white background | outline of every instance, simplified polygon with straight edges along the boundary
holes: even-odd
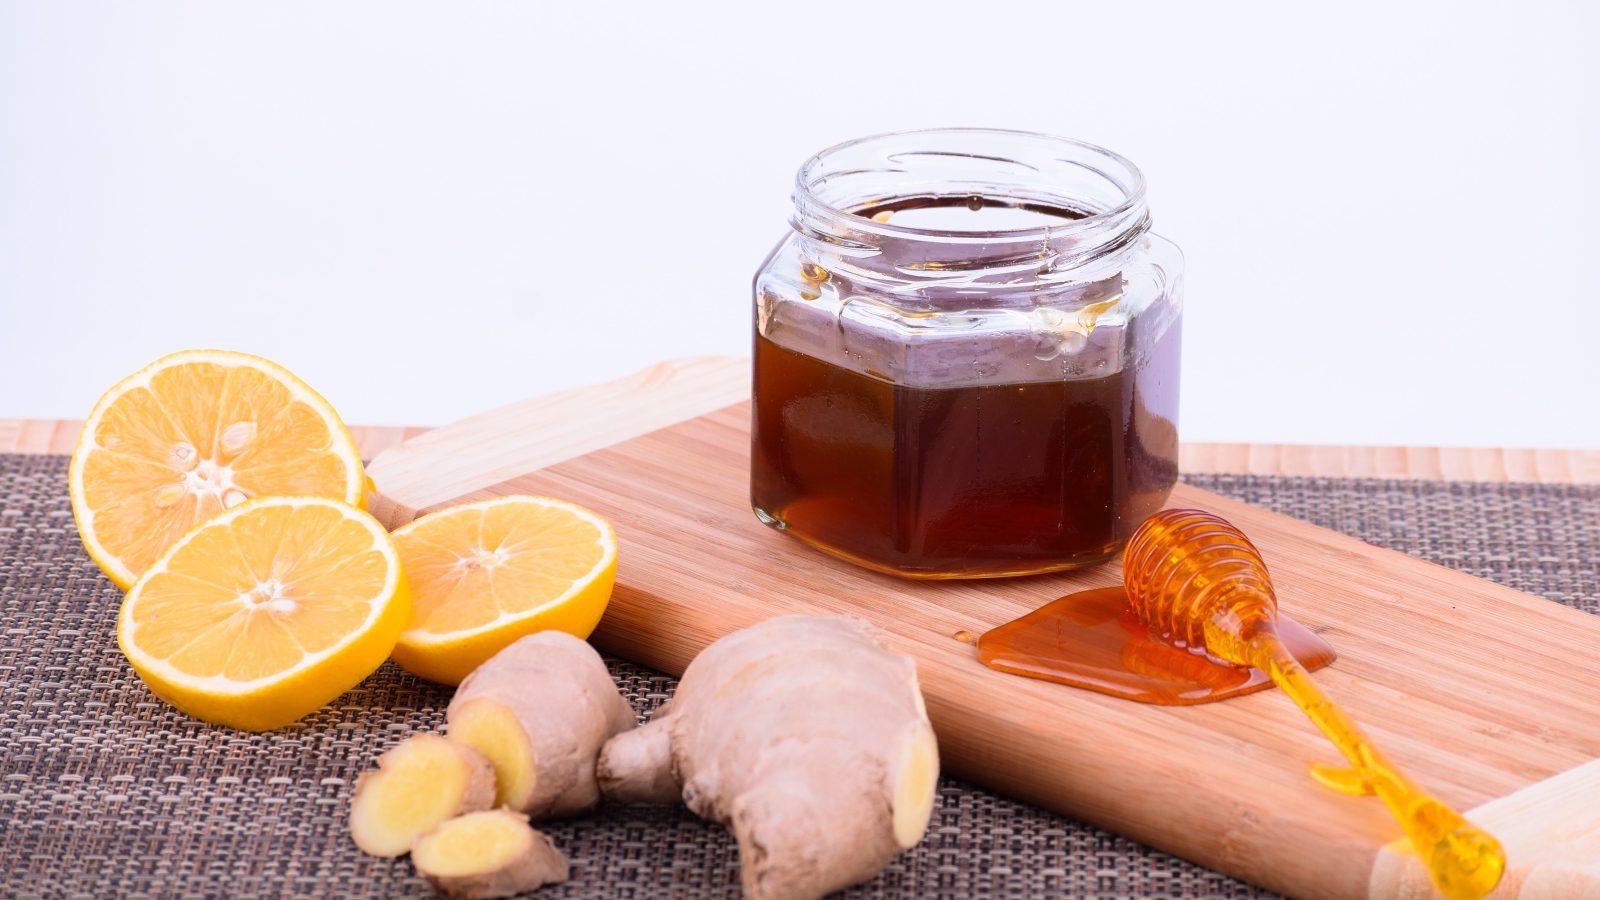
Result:
[[[750,276],[785,228],[792,172],[810,152],[861,134],[940,125],[987,125],[1077,136],[1127,154],[1146,171],[1155,223],[1189,258],[1181,427],[1187,440],[1600,448],[1600,102],[1599,4],[1554,4],[888,3],[571,4],[493,3],[5,3],[0,6],[0,417],[80,417],[114,380],[172,349],[217,345],[269,355],[299,372],[357,424],[434,424],[540,392],[611,377],[671,356],[747,352]]]

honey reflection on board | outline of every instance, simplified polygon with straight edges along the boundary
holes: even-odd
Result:
[[[1162,705],[1189,705],[1212,702],[1260,690],[1273,684],[1259,669],[1231,665],[1205,653],[1189,649],[1183,643],[1156,636],[1134,615],[1122,586],[1078,592],[1062,597],[1020,618],[984,633],[976,642],[980,661],[999,671],[1062,683],[1140,702]],[[1333,663],[1337,655],[1325,641],[1280,612],[1277,631],[1287,647],[1309,672]]]

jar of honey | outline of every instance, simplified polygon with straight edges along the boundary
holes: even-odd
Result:
[[[1066,138],[999,130],[947,129],[881,135],[841,144],[810,157],[797,173],[791,229],[756,275],[751,495],[759,519],[859,565],[914,578],[960,578],[1023,575],[1095,564],[1116,555],[1138,524],[1161,507],[1176,479],[1182,256],[1176,245],[1152,233],[1143,176],[1130,161],[1105,149]]]

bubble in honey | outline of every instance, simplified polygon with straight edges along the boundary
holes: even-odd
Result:
[[[984,202],[982,196],[974,195],[967,200],[967,208],[972,211],[978,211],[984,208]]]
[[[1087,343],[1087,332],[1060,310],[1048,307],[1042,307],[1032,312],[1033,321],[1034,357],[1042,362],[1052,360],[1064,354],[1078,353]]]

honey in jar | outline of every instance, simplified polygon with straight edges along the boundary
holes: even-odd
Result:
[[[996,131],[950,130],[883,136],[842,145],[811,158],[798,175],[793,229],[756,277],[751,501],[760,519],[836,555],[881,571],[924,578],[1018,576],[1093,564],[1114,556],[1141,521],[1160,508],[1176,479],[1181,257],[1174,246],[1150,233],[1142,178],[1132,164],[1108,151],[1064,139]]]

